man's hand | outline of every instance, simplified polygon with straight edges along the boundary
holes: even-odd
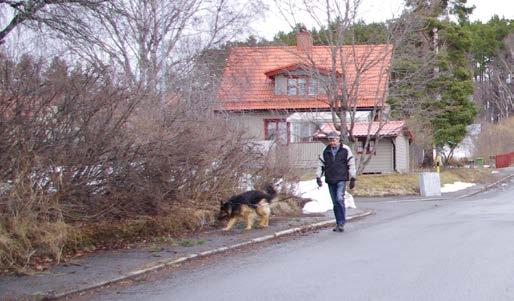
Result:
[[[352,189],[355,187],[355,183],[356,179],[355,178],[352,178],[350,179],[349,188]]]
[[[318,186],[321,187],[322,187],[323,184],[321,178],[319,177],[317,177],[316,180]]]

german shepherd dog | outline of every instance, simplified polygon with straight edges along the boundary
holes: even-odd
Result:
[[[220,211],[218,216],[218,220],[228,220],[228,224],[222,231],[227,231],[232,229],[238,219],[244,220],[246,222],[246,226],[245,230],[250,230],[254,222],[256,215],[259,215],[260,219],[259,227],[268,227],[271,210],[269,205],[275,197],[276,198],[277,193],[272,185],[267,185],[264,191],[252,190],[233,196],[226,201],[220,203]]]

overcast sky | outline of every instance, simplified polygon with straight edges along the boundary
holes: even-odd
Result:
[[[359,18],[368,22],[377,21],[383,21],[399,15],[402,10],[404,0],[362,0],[359,12]],[[470,18],[472,21],[479,20],[486,22],[495,14],[508,19],[514,19],[514,0],[468,0],[468,4],[476,7]],[[266,17],[262,20],[254,25],[255,30],[257,35],[265,38],[269,40],[280,30],[288,32],[291,28],[287,21],[274,9],[273,0],[268,0],[271,11],[267,13]],[[315,24],[307,18],[297,21],[300,21],[307,25],[308,29],[312,28]],[[320,0],[312,0],[315,1],[322,1]]]

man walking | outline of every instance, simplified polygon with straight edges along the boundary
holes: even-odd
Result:
[[[346,182],[349,180],[349,188],[354,189],[356,177],[355,160],[349,146],[340,143],[339,135],[335,132],[331,132],[327,136],[329,143],[319,158],[319,165],[316,171],[316,178],[319,188],[323,185],[321,177],[324,172],[325,177],[325,181],[328,185],[329,190],[333,204],[333,208],[336,220],[336,225],[333,231],[338,232],[344,232],[344,225],[346,220],[345,215],[345,209],[344,198]]]

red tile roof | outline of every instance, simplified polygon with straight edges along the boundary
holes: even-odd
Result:
[[[291,71],[298,70],[307,70],[311,69],[308,65],[299,63],[295,63],[295,64],[290,65],[271,70],[265,73],[265,75],[269,78],[271,78],[279,74],[286,74]],[[321,74],[326,75],[330,74],[330,70],[325,68],[320,67],[316,67],[318,68],[315,68],[315,72]],[[342,74],[336,71],[336,73],[339,77]]]
[[[325,96],[318,95],[318,97],[278,95],[274,95],[273,79],[266,75],[275,75],[282,70],[288,70],[297,66],[313,66],[318,70],[331,70],[330,50],[329,46],[312,46],[309,53],[301,51],[295,46],[269,46],[267,47],[236,47],[231,49],[220,87],[219,94],[222,104],[220,109],[225,110],[294,109],[328,108]],[[341,48],[341,56],[348,58],[346,77],[348,78],[348,83],[356,82],[356,75],[360,76],[357,96],[357,107],[372,107],[376,105],[382,105],[382,97],[387,90],[388,69],[390,66],[392,47],[388,45],[349,45]],[[338,54],[337,65],[337,72],[343,73]],[[363,72],[357,72],[355,65],[359,65],[361,69],[367,64],[371,66],[367,66]]]
[[[410,138],[408,139],[413,139],[412,133],[406,128],[405,120],[399,120],[395,121],[389,120],[382,124],[382,127],[378,134],[382,136],[395,137],[403,133],[404,133]],[[357,137],[363,137],[367,136],[370,123],[366,122],[355,122],[353,130],[353,135]],[[315,137],[322,138],[326,137],[326,134],[335,131],[339,134],[332,123],[326,123],[321,126],[321,128],[315,135]],[[372,122],[371,127],[369,131],[370,135],[375,135],[379,129],[380,123],[378,122]]]

